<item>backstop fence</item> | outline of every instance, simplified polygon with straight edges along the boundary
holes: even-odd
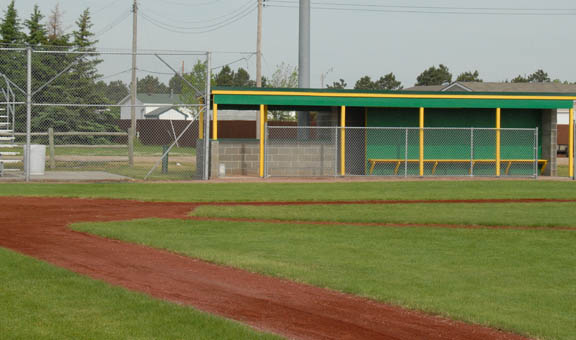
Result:
[[[80,173],[94,172],[139,179],[174,179],[207,178],[207,167],[196,159],[199,149],[209,147],[207,140],[209,123],[209,107],[205,105],[210,92],[208,79],[211,79],[210,53],[177,51],[140,51],[134,54],[129,51],[95,49],[26,47],[0,48],[0,177],[28,180],[39,167],[52,174],[68,172]]]
[[[265,148],[265,175],[270,176],[342,176],[443,177],[482,176],[535,177],[544,172],[548,161],[540,159],[541,151],[538,144],[538,129],[449,128],[421,128],[337,127],[302,127],[268,126]]]

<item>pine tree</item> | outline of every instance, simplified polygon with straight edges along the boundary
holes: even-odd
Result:
[[[15,44],[22,43],[24,36],[21,31],[21,25],[16,11],[15,6],[14,0],[12,0],[8,6],[3,19],[0,25],[0,32],[1,38],[0,42],[4,44]]]
[[[25,25],[28,29],[28,34],[26,38],[26,42],[31,45],[42,45],[47,43],[47,32],[45,26],[41,22],[44,17],[41,13],[38,5],[35,5],[32,13],[29,19],[25,21]]]
[[[62,27],[62,13],[60,9],[59,4],[57,3],[48,18],[47,32],[48,44],[56,46],[69,46],[69,35],[65,34]]]

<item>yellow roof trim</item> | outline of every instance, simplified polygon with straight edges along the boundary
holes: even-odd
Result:
[[[369,98],[389,98],[430,99],[482,99],[505,100],[569,100],[576,101],[576,96],[541,96],[519,95],[447,95],[425,94],[403,94],[381,93],[340,93],[318,92],[305,92],[273,91],[245,91],[223,90],[213,90],[211,94],[218,95],[252,95],[275,96],[298,96],[321,97],[336,97]]]

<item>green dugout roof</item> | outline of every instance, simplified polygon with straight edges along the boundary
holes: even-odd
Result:
[[[521,93],[499,92],[431,92],[403,91],[378,91],[327,89],[245,88],[215,87],[212,91],[213,103],[219,105],[220,109],[258,109],[259,105],[267,105],[272,109],[296,109],[304,107],[313,110],[314,107],[328,107],[337,106],[360,107],[449,108],[497,108],[520,109],[564,109],[573,108],[576,100],[576,93]]]

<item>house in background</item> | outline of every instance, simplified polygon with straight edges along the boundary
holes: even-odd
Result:
[[[193,110],[185,107],[179,107],[179,104],[183,104],[179,94],[154,94],[138,93],[136,101],[136,120],[150,119],[171,120],[190,120],[193,116]],[[131,120],[130,96],[127,96],[118,103],[121,107],[121,120]]]
[[[504,92],[527,93],[576,93],[576,84],[567,84],[550,82],[548,83],[514,83],[492,82],[454,82],[449,84],[428,86],[415,86],[404,90],[410,91],[453,92]],[[559,109],[557,112],[557,125],[568,125],[569,114],[568,109]]]
[[[491,82],[454,82],[449,84],[428,86],[415,86],[404,90],[408,91],[439,92],[504,92],[527,93],[576,93],[576,84],[567,84],[550,82],[548,83],[513,83]],[[569,131],[568,127],[569,121],[569,109],[557,109],[556,128],[552,128],[552,133],[557,133],[557,149],[559,153],[566,153],[568,146],[568,139]],[[574,106],[576,109],[576,100]]]

